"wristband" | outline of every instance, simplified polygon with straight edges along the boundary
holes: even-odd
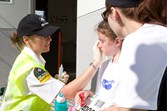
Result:
[[[95,65],[94,65],[92,61],[89,65],[91,66],[96,70],[97,69]]]

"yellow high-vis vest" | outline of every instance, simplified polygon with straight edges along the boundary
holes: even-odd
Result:
[[[31,56],[29,56],[26,52],[22,51],[15,61],[15,62],[10,72],[8,80],[8,84],[7,88],[5,92],[4,100],[1,106],[2,110],[3,111],[50,111],[51,105],[46,102],[36,95],[34,94],[29,94],[30,91],[29,91],[26,80],[27,75],[28,75],[33,68],[38,67],[46,71],[43,65],[34,60]]]

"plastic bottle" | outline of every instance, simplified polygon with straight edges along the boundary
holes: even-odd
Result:
[[[54,102],[54,111],[67,111],[67,102],[63,95],[64,94],[59,93],[55,101]]]
[[[58,79],[61,80],[62,78],[63,69],[63,65],[61,64],[59,68],[59,75]]]

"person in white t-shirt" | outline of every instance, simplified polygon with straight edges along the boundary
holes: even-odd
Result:
[[[120,56],[119,61],[118,73],[120,81],[117,89],[115,98],[112,100],[116,105],[103,111],[136,111],[157,110],[157,103],[159,88],[163,75],[167,66],[167,26],[166,28],[167,22],[167,15],[166,11],[167,7],[167,3],[166,0],[106,0],[106,9],[103,13],[104,20],[108,21],[111,28],[115,33],[119,37],[124,38],[124,42],[123,42]]]
[[[12,36],[11,41],[14,47],[18,49],[21,53],[17,57],[13,65],[8,78],[8,84],[4,95],[4,99],[1,105],[1,110],[6,111],[10,110],[11,111],[51,111],[51,104],[55,99],[59,92],[63,94],[66,99],[73,99],[76,93],[84,88],[88,83],[94,75],[96,71],[96,67],[100,65],[102,59],[101,52],[97,46],[97,44],[94,45],[93,50],[94,54],[93,61],[89,67],[87,68],[85,72],[69,83],[65,84],[61,81],[53,78],[45,68],[45,61],[41,54],[49,51],[50,49],[51,35],[57,31],[59,27],[49,25],[45,20],[45,19],[37,15],[33,14],[28,14],[20,20],[17,30],[17,34],[15,31]]]
[[[103,109],[109,107],[113,105],[112,98],[114,98],[116,94],[116,90],[119,82],[118,67],[119,63],[118,62],[119,56],[121,52],[121,48],[123,40],[123,39],[117,37],[113,31],[111,29],[107,21],[101,21],[98,25],[96,30],[98,35],[99,42],[98,46],[105,56],[108,56],[112,58],[110,59],[109,59],[103,62],[103,63],[100,67],[98,72],[97,79],[95,95],[92,94],[94,93],[88,90],[79,91],[76,95],[75,98],[76,104],[81,104],[82,100],[81,102],[80,94],[83,94],[85,98],[86,102],[85,100],[85,105],[89,107],[89,109],[96,110]],[[86,101],[87,101],[86,98],[90,96],[92,96],[93,96],[93,99],[92,99],[90,104],[87,104]],[[96,103],[99,102],[99,104]]]

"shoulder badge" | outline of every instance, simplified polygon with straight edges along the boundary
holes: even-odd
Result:
[[[43,69],[36,67],[34,70],[34,76],[42,83],[46,82],[48,79],[49,81],[49,79],[51,76],[48,71],[44,71]]]

